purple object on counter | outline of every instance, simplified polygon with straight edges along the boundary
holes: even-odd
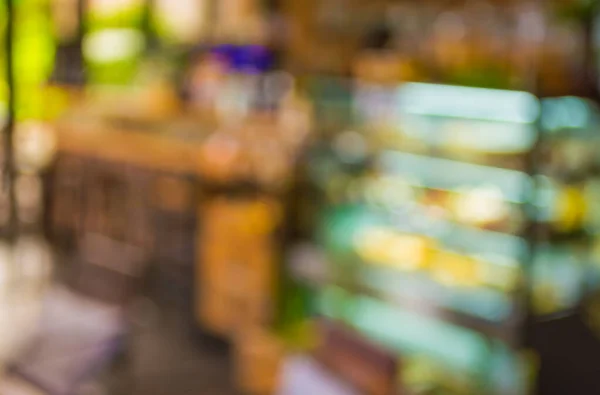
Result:
[[[224,58],[234,71],[241,73],[263,73],[269,71],[274,62],[274,57],[270,50],[266,47],[258,45],[236,45],[224,44],[212,48],[210,53]]]
[[[249,45],[238,48],[237,57],[239,64],[246,72],[250,72],[263,73],[268,71],[272,67],[273,57],[270,51],[266,47],[255,45]]]

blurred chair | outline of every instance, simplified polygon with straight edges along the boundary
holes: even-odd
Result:
[[[53,395],[76,395],[84,393],[85,385],[116,361],[127,355],[130,327],[128,319],[129,306],[134,299],[146,258],[143,250],[96,234],[87,234],[80,242],[79,253],[71,274],[65,286],[58,286],[51,290],[46,297],[39,329],[33,340],[20,356],[9,367],[10,376],[4,383],[0,381],[0,395],[38,394]],[[119,391],[110,390],[111,395]]]

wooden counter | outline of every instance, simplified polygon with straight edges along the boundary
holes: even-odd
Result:
[[[276,118],[258,115],[236,124],[223,125],[190,116],[164,122],[101,121],[88,118],[73,119],[56,124],[58,155],[52,180],[51,229],[59,238],[76,239],[85,233],[98,233],[146,248],[153,260],[154,276],[151,287],[160,301],[171,300],[188,313],[194,311],[194,319],[205,332],[230,339],[238,326],[261,326],[269,322],[273,314],[279,244],[277,236],[283,210],[282,184],[259,184],[251,179],[251,188],[232,189],[224,175],[234,174],[234,179],[240,180],[240,175],[252,175],[253,166],[249,172],[222,172],[214,169],[221,164],[220,156],[228,156],[227,145],[233,136],[240,151],[247,151],[236,156],[232,168],[247,168],[249,164],[260,163],[270,166],[280,158],[293,158],[296,145],[284,143],[272,147],[267,144],[275,141],[280,127]],[[225,138],[224,148],[206,145],[218,128],[232,131]],[[247,284],[234,293],[230,284],[241,279]],[[281,165],[282,170],[293,166],[294,160],[290,159]],[[258,232],[268,224],[268,229]]]
[[[188,140],[163,133],[123,128],[107,127],[101,124],[92,125],[68,123],[57,124],[56,131],[59,152],[101,159],[113,162],[119,162],[162,171],[193,173],[197,171],[203,133],[199,132],[196,140]]]
[[[203,175],[205,181],[215,178],[219,184],[229,183],[227,176],[240,179],[240,167],[247,167],[249,162],[257,159],[248,157],[245,151],[251,152],[257,144],[252,140],[275,142],[282,126],[274,116],[258,114],[237,123],[224,125],[208,119],[195,116],[185,116],[165,122],[155,122],[107,121],[92,119],[70,120],[55,124],[59,153],[95,158],[159,171]],[[235,137],[242,148],[230,162],[223,163],[219,155],[207,154],[204,143],[217,130],[227,130]],[[289,153],[293,156],[294,148],[284,142],[272,155]],[[258,162],[263,162],[263,156],[258,158]],[[293,166],[292,160],[288,166]]]

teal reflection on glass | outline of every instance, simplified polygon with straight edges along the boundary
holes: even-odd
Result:
[[[526,172],[472,164],[458,161],[399,152],[395,151],[384,151],[378,159],[378,167],[387,174],[393,174],[416,180],[425,187],[444,190],[456,190],[467,187],[476,187],[489,184],[491,182],[500,190],[505,200],[516,203],[525,203],[533,186],[531,179]]]
[[[324,219],[320,226],[319,237],[329,253],[345,255],[353,250],[354,240],[357,234],[366,227],[384,223],[384,219],[378,214],[372,210],[360,205],[349,205],[329,208],[323,216]]]
[[[418,83],[410,83],[402,86],[398,92],[398,105],[402,113],[448,117],[528,124],[536,122],[540,112],[539,102],[535,96],[526,92],[465,87],[456,86]]]
[[[319,291],[317,299],[317,309],[319,313],[329,318],[343,320],[346,316],[346,312],[348,305],[351,301],[348,292],[341,288],[335,286],[331,286]]]
[[[529,382],[527,361],[505,345],[500,343],[494,343],[490,364],[491,380],[494,384],[500,394],[528,394]]]
[[[486,341],[481,335],[463,328],[448,324],[440,320],[434,319],[401,309],[369,297],[356,297],[357,306],[352,324],[381,342],[401,352],[412,352],[428,355],[458,369],[477,374],[481,368],[480,364],[489,351]]]
[[[508,319],[513,311],[512,301],[508,295],[496,290],[481,288],[468,288],[462,289],[450,287],[438,283],[425,276],[420,276],[392,269],[365,266],[361,272],[360,277],[365,285],[391,302],[397,300],[410,303],[437,306],[471,315],[488,321],[500,323]]]
[[[586,129],[593,126],[597,122],[596,115],[596,111],[593,107],[592,103],[585,99],[576,97],[562,97],[558,98],[546,99],[542,101],[542,108],[541,125],[544,131],[549,132],[555,132],[567,129]]]

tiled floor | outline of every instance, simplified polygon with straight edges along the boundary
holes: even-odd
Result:
[[[230,376],[231,370],[228,354],[223,348],[210,347],[200,342],[193,336],[185,314],[175,313],[173,309],[159,309],[148,302],[144,319],[136,328],[132,343],[131,369],[133,373],[129,375],[131,392],[125,395],[236,395]],[[36,328],[36,321],[41,310],[41,300],[49,278],[48,266],[30,267],[25,276],[16,269],[20,266],[6,264],[0,255],[0,381],[2,376],[2,363],[17,354],[20,346],[26,343]],[[96,388],[92,393],[105,395],[105,391]]]
[[[32,333],[37,328],[35,324],[41,310],[41,300],[48,283],[50,273],[51,263],[49,256],[35,256],[37,252],[45,253],[45,245],[39,240],[30,238],[26,241],[28,253],[33,253],[33,255],[26,256],[15,250],[11,254],[4,243],[0,243],[0,363],[13,355],[31,337]],[[33,241],[33,245],[28,244]]]
[[[233,387],[230,362],[226,351],[222,348],[200,343],[191,335],[190,329],[183,318],[174,314],[161,313],[157,316],[152,324],[144,328],[138,328],[133,346],[134,372],[133,382],[134,394],[138,395],[232,395],[236,394]]]

